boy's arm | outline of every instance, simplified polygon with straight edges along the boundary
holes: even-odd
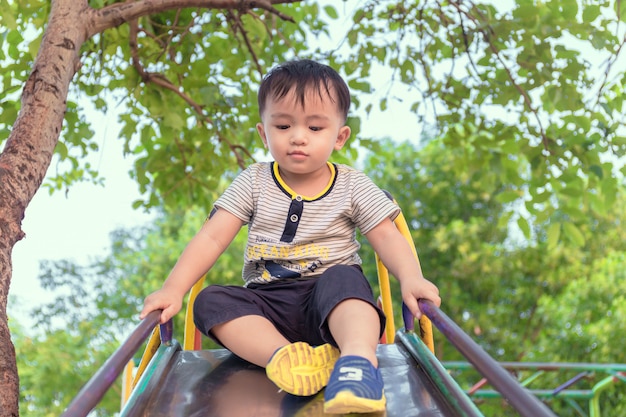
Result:
[[[140,314],[140,319],[144,318],[152,311],[162,308],[161,323],[165,323],[181,309],[183,297],[190,289],[215,263],[219,257],[229,245],[242,227],[243,223],[240,219],[223,209],[219,209],[214,214],[202,227],[187,245],[161,288],[148,296],[144,302],[144,306]]]
[[[409,243],[388,217],[376,226],[365,235],[368,240],[391,274],[397,278],[400,283],[403,300],[414,316],[419,319],[421,315],[417,300],[423,298],[430,300],[439,306],[441,302],[438,289],[435,285],[423,277],[419,260],[415,257]]]

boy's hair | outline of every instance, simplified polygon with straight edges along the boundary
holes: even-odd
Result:
[[[295,87],[296,100],[304,107],[306,91],[310,88],[314,88],[322,98],[322,86],[333,102],[335,102],[345,121],[347,117],[350,105],[350,94],[348,86],[340,75],[332,67],[310,60],[303,59],[286,62],[270,70],[264,77],[259,88],[258,99],[259,112],[262,116],[268,98],[279,100],[283,98]]]

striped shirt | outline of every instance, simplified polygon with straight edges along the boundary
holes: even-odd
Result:
[[[248,225],[248,239],[244,257],[243,278],[246,285],[250,283],[262,283],[277,279],[306,277],[320,274],[333,265],[342,264],[350,265],[362,263],[358,253],[360,245],[356,239],[356,227],[365,235],[386,218],[394,219],[400,211],[397,205],[363,173],[349,166],[328,163],[332,175],[327,187],[317,196],[309,197],[296,194],[280,177],[278,166],[275,162],[262,162],[251,165],[239,175],[215,203],[215,208],[227,210]]]

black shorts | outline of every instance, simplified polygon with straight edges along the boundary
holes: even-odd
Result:
[[[330,268],[319,276],[303,279],[287,279],[275,281],[265,284],[251,284],[247,287],[214,285],[208,286],[199,293],[194,304],[194,321],[197,328],[204,334],[221,344],[211,331],[214,326],[246,315],[257,315],[265,317],[273,323],[278,331],[290,342],[303,341],[313,345],[320,345],[324,343],[330,343],[336,346],[336,342],[330,333],[327,322],[328,316],[335,306],[346,299],[359,299],[371,304],[380,317],[380,336],[384,332],[386,319],[383,313],[376,305],[372,290],[360,267],[356,266],[337,265]]]

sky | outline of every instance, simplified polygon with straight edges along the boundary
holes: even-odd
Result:
[[[123,157],[122,141],[117,138],[118,131],[117,114],[100,115],[95,113],[88,116],[101,149],[90,157],[105,180],[105,187],[85,182],[71,186],[68,191],[54,192],[51,196],[47,189],[40,188],[26,210],[22,228],[27,236],[15,245],[13,252],[13,275],[9,295],[18,297],[17,303],[9,302],[9,313],[22,322],[26,316],[26,309],[52,300],[52,295],[41,288],[38,278],[40,260],[70,259],[79,262],[86,262],[90,257],[108,254],[110,245],[109,233],[118,228],[142,225],[152,218],[141,210],[132,210],[132,202],[139,197],[136,183],[128,176],[133,162]],[[47,172],[53,173],[54,162]]]

